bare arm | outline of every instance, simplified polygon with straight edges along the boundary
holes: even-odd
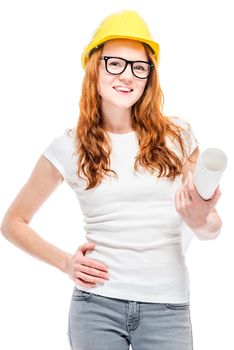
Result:
[[[18,194],[10,206],[5,215],[1,224],[1,231],[5,238],[29,254],[36,258],[56,267],[63,272],[67,273],[72,280],[86,287],[94,287],[96,283],[105,281],[109,277],[106,273],[108,269],[106,265],[92,259],[85,257],[85,251],[94,249],[94,244],[89,242],[79,247],[73,255],[63,251],[41,238],[29,225],[30,222],[35,213],[62,182],[63,178],[60,173],[49,160],[42,155],[35,166],[29,179]]]
[[[187,160],[183,167],[183,176],[182,180],[183,184],[177,191],[175,201],[177,210],[183,219],[186,223],[193,231],[196,235],[198,239],[203,240],[207,240],[216,238],[219,234],[221,230],[222,225],[222,221],[215,207],[216,204],[221,194],[218,186],[217,190],[213,196],[210,200],[203,200],[199,195],[194,185],[192,176],[199,153],[198,146],[194,151],[191,157],[192,161]]]
[[[30,222],[35,213],[62,182],[63,178],[57,169],[53,166],[51,162],[41,155],[36,164],[28,180],[16,197],[8,209],[1,224],[1,231],[5,238],[29,254],[43,261],[56,267],[65,273],[67,269],[68,260],[71,259],[71,255],[54,246],[40,237],[29,225]]]

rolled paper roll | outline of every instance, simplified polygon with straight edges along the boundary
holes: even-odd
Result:
[[[225,153],[221,150],[217,148],[207,148],[204,152],[200,153],[197,161],[193,175],[194,184],[199,194],[202,198],[206,200],[210,199],[213,195],[227,166],[227,157]]]

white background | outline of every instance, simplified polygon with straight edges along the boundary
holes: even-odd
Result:
[[[227,153],[229,161],[228,167],[221,181],[221,196],[217,208],[223,220],[222,234],[214,241],[199,241],[194,237],[186,255],[187,264],[190,274],[191,296],[191,312],[195,350],[208,350],[233,349],[233,303],[233,227],[231,218],[233,191],[232,184],[233,158],[230,150],[233,146],[232,120],[234,116],[233,99],[234,58],[232,1],[187,1],[155,1],[107,0],[97,1],[9,0],[1,2],[0,11],[1,54],[0,59],[0,113],[1,117],[0,138],[1,166],[1,189],[0,214],[2,218],[6,210],[28,178],[39,156],[54,137],[60,135],[65,129],[76,125],[78,116],[78,105],[83,74],[80,62],[82,51],[97,26],[105,16],[118,10],[131,9],[138,11],[147,22],[154,38],[161,45],[161,56],[159,74],[165,98],[164,112],[169,115],[177,115],[189,121],[200,144],[200,150],[210,147],[219,147]],[[1,235],[0,240],[0,348],[4,350],[22,349],[27,350],[55,349],[60,350],[69,349],[66,332],[68,311],[73,284],[69,277],[53,267],[33,258],[11,244]],[[85,240],[82,215],[76,197],[67,184],[63,183],[36,214],[30,224],[42,237],[72,254]]]

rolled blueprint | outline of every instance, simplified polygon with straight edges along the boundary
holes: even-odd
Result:
[[[206,200],[210,199],[213,195],[215,191],[218,186],[220,179],[227,165],[227,157],[225,153],[221,150],[217,148],[207,148],[204,152],[200,153],[196,164],[193,176],[194,184],[199,194],[202,198]]]

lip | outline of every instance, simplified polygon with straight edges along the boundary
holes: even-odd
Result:
[[[130,93],[130,92],[134,91],[134,89],[128,86],[123,86],[117,85],[119,86],[113,86],[113,89],[118,92],[124,94]],[[122,88],[120,87],[130,89],[130,91],[121,91],[115,89],[117,88]]]

